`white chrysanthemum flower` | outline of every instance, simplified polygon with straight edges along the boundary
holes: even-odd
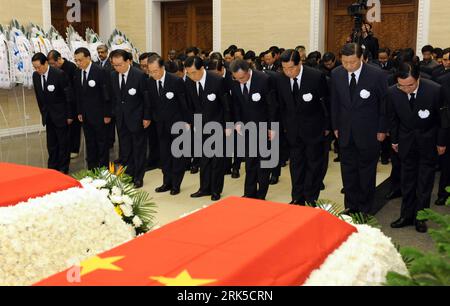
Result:
[[[132,221],[134,225],[136,228],[140,228],[143,224],[142,220],[137,216],[135,216]]]
[[[123,212],[125,217],[129,217],[133,216],[133,208],[129,205],[123,204],[125,205],[120,205],[120,207]]]
[[[134,204],[132,199],[127,195],[124,195],[122,198],[124,204],[131,206],[133,206],[133,204]]]
[[[105,180],[97,179],[93,181],[92,184],[96,189],[101,189],[107,185],[107,182]]]
[[[122,196],[113,195],[109,197],[111,198],[110,199],[112,203],[116,204],[120,204],[124,203],[123,200]]]
[[[93,179],[91,177],[87,177],[81,180],[80,181],[81,184],[84,185],[92,184],[93,183]]]
[[[111,194],[114,196],[122,196],[122,191],[119,187],[113,186],[112,191],[111,189]]]

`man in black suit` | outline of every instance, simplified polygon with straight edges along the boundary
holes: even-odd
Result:
[[[155,169],[159,167],[159,146],[157,132],[157,127],[155,122],[153,122],[147,130],[148,134],[148,155],[146,165],[146,169],[149,171]],[[142,53],[139,58],[141,70],[145,73],[149,79],[148,64],[148,57],[152,56],[157,54],[153,52]]]
[[[393,69],[393,63],[390,59],[390,50],[387,48],[380,48],[378,51],[378,59],[374,60],[373,59],[373,63],[379,66],[382,70],[389,71]]]
[[[123,158],[123,163],[127,168],[127,174],[133,177],[136,188],[142,188],[145,171],[146,153],[146,130],[151,124],[151,112],[147,86],[146,82],[147,78],[145,74],[137,68],[132,66],[132,59],[129,53],[123,50],[116,50],[111,53],[112,66],[116,70],[111,74],[113,110],[116,117],[119,136],[119,140]]]
[[[96,64],[107,71],[107,73],[112,72],[113,68],[112,69],[111,62],[109,56],[109,51],[107,46],[105,45],[101,45],[97,47],[97,54],[98,52],[99,61],[95,62],[95,64]]]
[[[86,157],[87,163],[90,170],[101,167],[109,167],[108,126],[111,122],[112,113],[112,109],[109,88],[108,77],[106,71],[93,63],[91,59],[91,54],[87,48],[80,48],[75,51],[75,60],[79,69],[75,75],[74,80],[74,88],[76,96],[78,120],[82,122],[85,136],[87,156]]]
[[[243,60],[234,60],[230,66],[230,70],[235,80],[232,86],[232,99],[237,132],[242,137],[244,132],[242,124],[255,123],[257,127],[261,123],[267,123],[270,130],[272,123],[277,122],[276,113],[276,106],[274,100],[274,92],[270,83],[269,76],[262,72],[251,70],[247,61]],[[246,136],[246,152],[245,156],[246,166],[245,192],[243,197],[265,200],[269,186],[270,170],[262,167],[262,158],[258,151],[257,157],[252,157],[248,154],[249,146],[249,140]],[[271,141],[276,135],[273,131],[270,131],[268,136]],[[257,139],[266,135],[258,135],[261,133],[259,130]]]
[[[281,63],[284,74],[278,77],[277,85],[279,108],[284,127],[286,131],[290,149],[290,165],[292,184],[292,204],[302,205],[308,204],[315,204],[319,197],[322,181],[322,176],[325,153],[324,154],[326,136],[330,134],[331,129],[328,100],[328,88],[325,75],[319,71],[302,65],[300,55],[297,51],[291,49],[284,52],[281,56]]]
[[[443,65],[440,65],[433,70],[431,76],[432,74],[432,80],[436,82],[438,82],[439,78],[445,75],[450,73],[450,48],[446,48],[448,49],[443,50],[442,55],[443,53],[442,64]]]
[[[441,170],[441,174],[439,186],[438,197],[435,204],[439,206],[444,206],[446,202],[450,195],[445,189],[450,186],[450,150],[448,148],[444,155],[440,156]],[[442,111],[442,126],[446,128],[450,128],[450,72],[438,78],[438,83],[442,86],[443,94],[445,101]],[[446,147],[450,148],[450,132],[448,132],[446,140]]]
[[[331,52],[328,52],[323,55],[320,65],[319,63],[319,68],[327,77],[331,77],[331,72],[336,68],[342,65],[340,61],[336,58],[335,54]]]
[[[273,51],[268,50],[265,54],[264,57],[264,59],[265,65],[263,69],[266,70],[274,71],[275,72],[279,71],[280,67],[277,61],[276,57],[276,53]]]
[[[186,82],[186,91],[188,104],[194,116],[195,115],[201,115],[203,125],[210,123],[219,123],[225,131],[226,122],[231,122],[230,104],[231,104],[229,91],[227,91],[224,78],[213,73],[205,70],[203,60],[197,56],[187,58],[185,62],[185,66],[188,78]],[[198,198],[206,196],[211,196],[212,201],[218,201],[223,190],[225,170],[224,149],[219,156],[207,157],[204,151],[200,163],[200,187],[199,191],[191,195],[192,198]],[[230,136],[233,130],[227,130],[227,136]],[[207,139],[204,135],[202,144]],[[191,122],[195,121],[192,118]]]
[[[176,76],[166,72],[163,59],[157,55],[153,55],[148,60],[148,69],[150,76],[148,82],[149,94],[151,102],[152,118],[157,124],[158,135],[160,151],[161,166],[163,174],[163,185],[155,190],[158,194],[170,191],[170,195],[178,195],[183,181],[186,164],[186,159],[183,157],[178,158],[174,156],[171,149],[172,143],[178,136],[171,133],[173,125],[179,122],[184,122],[187,130],[189,127],[190,118],[186,100],[185,87],[184,81]]]
[[[386,75],[381,69],[362,63],[362,50],[358,44],[351,43],[345,45],[341,51],[343,66],[336,69],[332,72],[331,109],[333,130],[340,143],[341,167],[345,193],[345,213],[354,213],[359,212],[369,214],[373,205],[376,182],[376,171],[380,148],[380,142],[385,141],[387,129],[386,106],[387,82]]]
[[[111,64],[111,61],[109,55],[109,50],[107,46],[105,45],[98,45],[97,50],[98,55],[99,59],[100,60],[94,63],[99,66],[105,70],[108,76],[108,78],[113,70],[114,70]],[[108,148],[111,149],[114,147],[116,136],[116,121],[113,113],[112,115],[111,122],[108,126]],[[119,163],[121,162],[120,158],[116,161]]]
[[[231,94],[231,89],[234,82],[233,77],[230,71],[225,68],[223,59],[220,53],[216,53],[211,55],[210,59],[207,64],[207,70],[215,73],[224,79],[224,85],[227,92]],[[237,150],[234,151],[234,157],[227,157],[225,161],[225,174],[230,176],[234,179],[240,179],[240,171],[242,159],[237,156]],[[237,149],[237,133],[238,132],[234,131],[235,141],[235,149]],[[234,117],[232,112],[233,110],[231,107],[231,117]]]
[[[441,109],[443,105],[442,89],[440,85],[428,80],[420,79],[420,70],[416,65],[409,63],[402,63],[396,75],[398,84],[389,88],[388,96],[389,114],[392,126],[392,137],[393,149],[399,153],[402,166],[402,189],[403,199],[400,218],[391,224],[392,228],[400,228],[415,224],[417,232],[424,233],[428,230],[425,221],[416,220],[418,212],[429,207],[435,179],[436,164],[439,156],[445,154],[446,148],[446,132],[441,123]]]
[[[431,45],[427,45],[422,48],[421,52],[422,52],[423,59],[420,63],[420,66],[421,72],[425,73],[431,76],[433,70],[439,66],[438,62],[434,60],[432,54],[434,49]]]
[[[43,53],[37,53],[32,58],[32,64],[35,70],[33,74],[33,83],[37,101],[42,117],[42,124],[46,127],[47,139],[47,146],[49,155],[48,164],[48,168],[56,170],[66,174],[69,173],[70,158],[69,141],[69,127],[73,122],[73,111],[71,107],[73,96],[69,81],[66,75],[62,70],[49,66],[47,58]]]
[[[55,68],[58,68],[65,72],[72,88],[74,87],[73,80],[77,68],[75,64],[62,57],[60,53],[55,50],[51,50],[48,54],[48,61],[50,65]],[[73,160],[79,156],[81,141],[81,122],[78,121],[78,118],[75,117],[73,123],[69,126],[70,155]],[[72,99],[73,105],[71,105],[72,110],[76,110],[76,100],[75,98]]]

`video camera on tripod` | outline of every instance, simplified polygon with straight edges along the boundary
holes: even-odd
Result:
[[[348,14],[354,18],[354,28],[352,34],[352,42],[355,43],[362,44],[362,28],[364,17],[364,16],[367,12],[368,6],[367,7],[368,0],[359,0],[355,3],[354,3],[348,7]]]

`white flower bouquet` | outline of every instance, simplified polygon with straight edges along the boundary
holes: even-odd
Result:
[[[111,163],[109,169],[104,168],[91,171],[82,171],[73,176],[80,181],[83,186],[91,186],[98,190],[108,197],[110,201],[114,206],[115,210],[122,218],[124,222],[134,227],[137,235],[144,234],[150,231],[154,225],[153,223],[156,205],[152,203],[148,193],[144,191],[140,191],[136,190],[132,181],[131,177],[125,174],[125,168],[121,167],[116,169],[115,165]]]

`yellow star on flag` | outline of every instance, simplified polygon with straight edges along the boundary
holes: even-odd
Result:
[[[80,266],[82,269],[80,276],[84,276],[95,271],[99,270],[122,271],[122,268],[118,267],[119,266],[114,265],[114,263],[124,258],[124,256],[114,257],[105,258],[101,258],[97,256],[95,256],[81,263]]]
[[[192,278],[188,271],[184,269],[184,271],[174,278],[160,277],[151,277],[150,279],[157,281],[162,284],[168,286],[201,286],[216,282],[216,280],[212,279],[196,279]]]

